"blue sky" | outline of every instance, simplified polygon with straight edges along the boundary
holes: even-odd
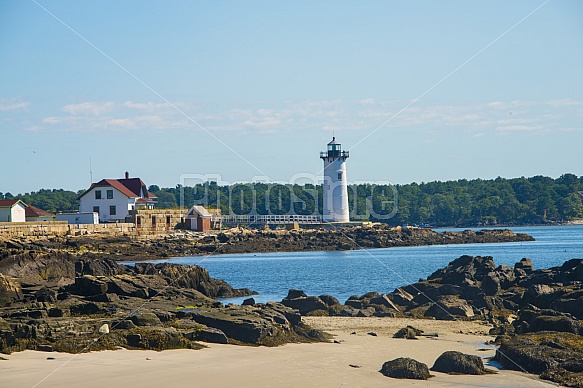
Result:
[[[323,166],[318,154],[334,134],[351,153],[348,163],[348,181],[386,181],[401,183],[441,180],[545,175],[556,177],[568,172],[583,176],[581,149],[583,136],[583,2],[577,0],[525,1],[300,1],[296,2],[190,1],[54,1],[0,0],[0,191],[16,194],[44,188],[85,189],[90,183],[90,159],[94,179],[122,177],[124,171],[163,187],[174,186],[187,174],[218,174],[223,182],[249,181],[263,175],[274,181],[288,181],[298,173],[319,175]]]

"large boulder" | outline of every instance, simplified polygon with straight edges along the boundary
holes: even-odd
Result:
[[[437,358],[431,370],[433,371],[451,374],[460,374],[483,375],[481,374],[492,373],[485,368],[482,360],[479,356],[466,354],[456,351],[446,351]]]
[[[143,281],[144,277],[143,275],[119,275],[108,277],[105,281],[107,285],[108,292],[123,296],[129,296],[147,299],[151,294],[155,294],[156,292],[151,292],[147,284]],[[157,288],[161,289],[165,286],[159,283]]]
[[[508,369],[519,370],[531,373],[542,374],[541,377],[555,381],[568,386],[579,387],[583,386],[582,374],[583,370],[583,336],[570,333],[548,332],[540,332],[523,334],[504,339],[496,353],[495,359]]]
[[[409,379],[426,380],[431,377],[427,365],[410,358],[398,358],[384,363],[380,371],[384,376],[402,379]]]
[[[298,298],[307,297],[303,290],[295,289],[291,288],[293,289],[288,290],[288,294],[286,298],[287,299],[294,299]]]
[[[319,331],[308,328],[296,320],[295,311],[279,304],[269,304],[261,307],[253,306],[230,306],[221,308],[203,309],[197,309],[189,313],[192,319],[196,322],[205,326],[221,330],[229,339],[249,344],[272,346],[290,342],[314,341],[327,340],[326,336]]]
[[[529,322],[527,332],[553,331],[558,332],[566,332],[576,334],[583,335],[583,323],[582,323],[567,316],[559,315],[555,316],[549,315],[539,315]]]
[[[336,298],[333,296],[325,294],[321,295],[319,297],[328,307],[340,305],[340,303],[337,298]],[[288,296],[289,298],[289,294],[288,292]]]
[[[289,292],[288,297],[284,298],[281,303],[286,306],[299,311],[301,315],[305,315],[313,311],[320,310],[328,311],[328,305],[322,301],[319,297],[315,296],[299,296],[295,298],[289,298]],[[292,297],[298,294],[296,293],[292,293]]]
[[[470,318],[474,316],[473,310],[466,300],[455,297],[456,296],[448,295],[440,298],[431,306],[427,309],[424,315],[427,317],[433,317],[440,320],[453,320],[457,317]]]
[[[377,305],[384,306],[384,307],[398,311],[400,311],[400,309],[398,305],[389,298],[386,294],[383,294],[378,296],[374,297],[369,300],[369,305]]]
[[[136,326],[157,326],[161,325],[161,322],[157,315],[156,315],[152,313],[142,313],[140,314],[131,316],[130,319]]]
[[[205,342],[212,343],[228,344],[228,340],[225,334],[221,330],[213,328],[203,328],[195,331],[191,334],[187,334],[186,336],[188,339],[201,341]]]
[[[410,304],[414,297],[408,292],[401,288],[396,288],[393,292],[387,295],[387,297],[395,303],[400,306],[407,306]]]
[[[532,262],[529,258],[524,258],[517,262],[514,266],[515,273],[520,275],[524,274],[528,275],[534,271],[534,266]]]
[[[482,285],[481,289],[486,295],[493,296],[497,294],[501,291],[501,283],[496,273],[492,272],[485,275],[482,279]]]
[[[496,267],[492,257],[488,256],[483,257],[479,256],[476,257],[465,255],[451,262],[444,268],[438,270],[429,276],[428,280],[440,281],[438,283],[458,285],[473,285],[477,281],[481,281],[484,276],[493,271]]]
[[[67,287],[66,290],[71,293],[77,295],[85,296],[102,295],[107,293],[108,287],[107,283],[102,279],[96,277],[92,275],[86,275],[75,278],[75,283]]]
[[[423,333],[423,330],[417,329],[409,325],[404,328],[402,328],[393,335],[393,339],[394,338],[415,339]]]

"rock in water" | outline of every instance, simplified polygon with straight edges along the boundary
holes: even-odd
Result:
[[[398,358],[384,363],[380,371],[384,376],[403,379],[409,379],[426,380],[431,376],[427,365],[410,358]]]
[[[456,351],[446,351],[439,356],[430,370],[450,374],[463,374],[480,375],[489,373],[493,373],[485,368],[482,360],[479,356],[466,354]]]

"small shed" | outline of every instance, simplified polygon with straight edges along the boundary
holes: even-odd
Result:
[[[55,214],[49,212],[29,204],[25,211],[26,218],[26,222],[34,222],[55,221]]]
[[[204,232],[210,230],[211,218],[211,214],[204,206],[200,205],[193,205],[188,211],[185,216],[185,227],[186,229]]]
[[[0,200],[0,222],[26,222],[26,217],[25,213],[26,211],[27,205],[20,200],[16,199],[14,200]]]

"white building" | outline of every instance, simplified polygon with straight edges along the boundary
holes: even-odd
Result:
[[[74,213],[59,213],[54,216],[57,221],[67,221],[68,224],[99,224],[99,214],[95,212],[81,213],[78,212]]]
[[[346,168],[346,160],[349,156],[349,151],[341,151],[341,144],[333,137],[332,141],[328,143],[327,150],[320,153],[320,157],[324,162],[323,200],[323,222],[349,222],[349,213]]]
[[[26,222],[26,209],[27,205],[20,200],[16,199],[17,200],[0,200],[0,222]]]
[[[139,209],[153,209],[157,198],[147,190],[146,186],[140,178],[129,178],[129,173],[125,172],[125,179],[104,179],[96,183],[92,183],[91,187],[80,196],[80,202],[79,213],[89,213],[94,212],[99,213],[99,222],[113,222],[124,221],[130,210]]]

